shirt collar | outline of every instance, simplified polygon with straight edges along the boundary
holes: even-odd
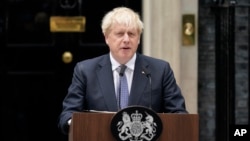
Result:
[[[133,71],[135,66],[136,54],[136,52],[131,59],[124,65],[128,66],[126,67]],[[113,57],[111,53],[110,54],[110,58],[112,66],[112,71],[114,71],[117,67],[121,66],[120,65]]]

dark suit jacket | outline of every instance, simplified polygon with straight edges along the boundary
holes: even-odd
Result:
[[[68,90],[68,93],[63,102],[63,110],[59,118],[59,126],[65,134],[68,130],[67,122],[71,117],[73,112],[77,112],[87,110],[112,111],[118,111],[117,103],[114,85],[112,69],[109,54],[107,54],[91,59],[87,60],[77,63],[74,70],[72,82]],[[139,105],[147,107],[151,105],[153,110],[158,113],[162,112],[171,113],[187,113],[185,108],[185,104],[184,99],[179,88],[176,83],[173,72],[168,62],[139,54],[137,54],[133,79],[130,94],[129,101],[129,105]],[[142,72],[144,67],[146,70],[150,72],[152,83],[152,93],[150,88],[149,78]]]

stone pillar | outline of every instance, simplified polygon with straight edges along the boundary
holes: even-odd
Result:
[[[197,56],[197,38],[195,45],[186,47],[182,45],[182,15],[186,13],[193,14],[197,17],[198,9],[198,5],[197,7],[198,0],[143,0],[143,13],[142,17],[145,25],[145,29],[143,33],[143,54],[158,58],[165,60],[169,62],[174,72],[177,82],[181,88],[186,101],[187,108],[190,113],[197,113],[197,77],[198,73],[197,68],[198,61]],[[197,26],[196,28],[196,37],[197,35]]]

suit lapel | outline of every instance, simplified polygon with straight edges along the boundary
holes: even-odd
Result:
[[[103,61],[100,62],[100,67],[98,71],[97,70],[97,74],[100,84],[101,90],[103,94],[104,99],[109,111],[116,111],[118,110],[116,96],[114,86],[113,75],[111,67],[110,58],[109,60],[109,55],[106,55],[103,60]]]
[[[143,73],[143,68],[147,68],[148,66],[149,65],[144,62],[143,61],[140,55],[137,55],[137,58],[135,64],[135,69],[134,71],[132,85],[129,100],[129,105],[138,105],[140,100],[144,95],[144,91],[145,89],[148,85],[148,80],[147,76]]]

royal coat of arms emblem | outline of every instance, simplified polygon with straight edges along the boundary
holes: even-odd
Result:
[[[162,129],[162,125],[161,120],[157,114],[153,111],[147,108],[143,107],[128,107],[118,112],[113,118],[111,124],[111,130],[115,138],[120,141],[153,141],[157,139],[161,133]]]

